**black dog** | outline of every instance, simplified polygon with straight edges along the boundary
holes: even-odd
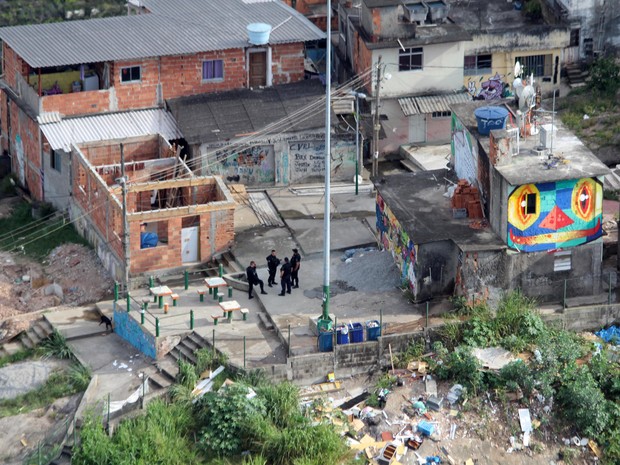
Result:
[[[106,315],[101,315],[101,317],[99,325],[100,327],[100,325],[105,323],[106,327],[106,330],[110,329],[111,331],[112,327],[112,322],[109,317],[105,316]]]

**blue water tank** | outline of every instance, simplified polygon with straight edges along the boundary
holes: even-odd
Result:
[[[252,23],[246,27],[250,44],[258,45],[263,45],[269,43],[269,39],[272,28],[272,26],[268,24],[264,23]]]
[[[506,120],[509,113],[506,108],[498,106],[485,106],[479,108],[474,111],[478,126],[478,132],[482,135],[489,135],[490,131],[492,130],[505,128]]]

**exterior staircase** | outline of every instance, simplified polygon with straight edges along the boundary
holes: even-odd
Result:
[[[43,317],[35,321],[28,330],[24,331],[18,335],[9,342],[3,345],[0,345],[0,357],[12,355],[20,351],[36,347],[40,342],[48,337],[53,331],[53,326]]]
[[[574,88],[581,87],[586,85],[586,81],[589,76],[588,71],[583,71],[578,63],[567,63],[565,67],[567,74],[570,88]]]
[[[185,337],[174,347],[166,357],[156,363],[157,372],[149,375],[149,379],[154,388],[159,389],[165,389],[175,382],[176,377],[178,373],[178,362],[181,360],[194,364],[196,363],[195,351],[209,346],[208,342],[201,336],[195,332],[192,332]]]

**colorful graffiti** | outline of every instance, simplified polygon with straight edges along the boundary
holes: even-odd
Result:
[[[472,96],[473,100],[490,100],[506,98],[512,95],[509,84],[504,82],[502,77],[497,72],[492,76],[483,82],[484,76],[479,78],[471,77],[467,79],[466,86],[469,94]]]
[[[232,152],[225,149],[216,151],[214,155],[209,155],[209,171],[214,174],[218,174],[227,177],[232,177],[239,176],[242,183],[249,184],[254,184],[273,183],[275,180],[275,160],[274,149],[272,145],[261,145],[254,146],[238,152]]]
[[[380,241],[385,249],[391,252],[396,264],[401,271],[401,280],[403,284],[407,284],[414,296],[417,294],[417,281],[415,269],[416,264],[417,248],[409,238],[408,234],[403,230],[399,222],[385,203],[381,195],[377,193],[376,202],[376,226],[380,236]]]
[[[571,247],[592,241],[602,236],[602,211],[603,189],[599,181],[592,178],[524,185],[517,188],[510,195],[508,201],[508,229],[507,242],[510,247],[526,252],[540,251]]]
[[[452,114],[451,133],[451,142],[452,154],[454,158],[455,168],[456,173],[459,179],[465,179],[472,184],[476,184],[478,169],[478,162],[477,147],[472,142],[469,131],[464,127],[456,116]]]

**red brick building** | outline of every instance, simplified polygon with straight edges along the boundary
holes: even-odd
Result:
[[[108,143],[118,146],[114,139],[141,138],[161,134],[165,141],[176,141],[183,145],[182,133],[171,126],[165,107],[166,99],[245,88],[255,88],[296,82],[304,79],[305,44],[324,39],[324,34],[299,13],[281,2],[247,2],[243,0],[142,0],[139,8],[129,7],[130,15],[122,17],[0,28],[3,57],[0,85],[0,147],[9,154],[13,171],[34,199],[50,201],[73,216],[81,209],[88,213],[94,209],[93,196],[84,197],[75,182],[83,176],[75,172],[79,168],[71,154],[75,154],[75,144]],[[216,228],[223,236],[200,248],[199,261],[208,260],[233,240],[231,227]],[[255,45],[248,42],[247,24],[257,22],[269,23],[274,28],[264,45]],[[169,212],[166,238],[173,238],[190,221],[174,212]],[[131,273],[140,273],[160,267],[147,260],[131,263]],[[221,197],[192,192],[192,202],[221,202]],[[99,165],[89,161],[81,166],[87,179],[95,175]],[[121,162],[117,151],[102,163],[106,170]],[[157,164],[166,156],[143,148],[149,160]],[[98,226],[93,218],[93,225],[102,238],[109,234],[110,223]],[[114,235],[123,236],[123,225],[114,221]],[[116,262],[123,263],[121,251],[110,247]],[[139,226],[130,224],[133,248]],[[194,177],[191,160],[187,160],[188,177]],[[212,184],[211,192],[218,181],[205,181],[204,187]],[[110,119],[100,120],[104,115],[121,115]],[[202,225],[204,217],[192,220]]]

